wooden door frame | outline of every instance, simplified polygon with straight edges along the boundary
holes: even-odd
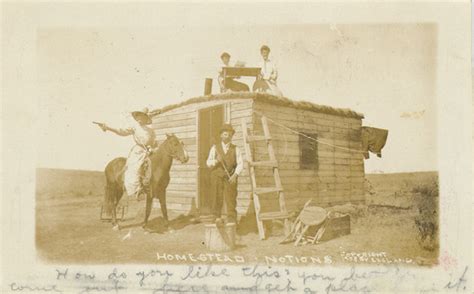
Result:
[[[231,102],[221,102],[223,103],[218,103],[211,105],[207,105],[203,107],[196,109],[196,138],[196,157],[197,167],[195,171],[196,183],[197,183],[196,198],[196,206],[199,210],[201,208],[200,189],[199,167],[200,145],[200,137],[199,133],[200,129],[199,121],[200,115],[200,111],[209,108],[211,108],[222,105],[223,107],[223,114],[224,116],[223,121],[226,123],[230,123],[231,115]]]

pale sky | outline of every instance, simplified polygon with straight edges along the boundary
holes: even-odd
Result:
[[[259,47],[265,43],[272,49],[271,56],[277,63],[280,75],[278,83],[285,96],[291,99],[309,101],[320,104],[353,109],[365,115],[364,125],[389,129],[389,137],[381,159],[374,156],[365,161],[366,172],[393,172],[437,170],[436,129],[436,26],[428,24],[365,24],[352,25],[336,24],[272,25],[196,26],[184,24],[149,27],[101,27],[79,28],[65,27],[45,28],[37,31],[37,66],[40,89],[39,100],[38,167],[102,170],[108,161],[117,156],[125,156],[132,145],[132,139],[115,136],[111,133],[102,133],[91,121],[103,121],[114,126],[123,124],[125,113],[147,106],[151,109],[182,101],[202,94],[206,77],[215,78],[221,51],[228,51],[232,56],[232,62],[242,60],[250,67],[259,61]],[[218,91],[214,79],[214,92]]]

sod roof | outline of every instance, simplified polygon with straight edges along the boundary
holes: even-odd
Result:
[[[180,103],[169,105],[162,108],[151,111],[150,114],[152,117],[183,106],[196,103],[219,100],[249,99],[266,103],[299,109],[334,115],[360,119],[364,118],[364,115],[347,108],[337,108],[313,103],[305,101],[297,101],[284,97],[280,97],[264,93],[246,92],[233,92],[231,93],[217,94],[202,96],[191,98]]]

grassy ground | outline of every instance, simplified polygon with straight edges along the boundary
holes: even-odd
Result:
[[[100,208],[103,195],[103,179],[100,173],[72,171],[39,170],[36,205],[36,241],[38,254],[45,262],[60,263],[99,264],[108,263],[151,263],[180,262],[175,260],[158,259],[157,254],[177,255],[190,254],[196,256],[209,253],[204,244],[204,224],[197,223],[189,216],[170,214],[172,231],[163,232],[159,209],[153,209],[149,228],[151,232],[144,231],[138,224],[143,218],[144,202],[129,201],[129,209],[120,231],[112,231],[110,223],[99,220]],[[357,255],[361,256],[365,253],[376,253],[386,259],[371,260],[357,259],[357,262],[373,262],[380,263],[393,261],[427,265],[436,263],[438,253],[437,246],[429,247],[419,242],[420,230],[414,219],[421,216],[418,199],[425,199],[423,187],[429,187],[437,178],[436,173],[422,174],[410,174],[383,175],[383,179],[377,176],[368,176],[369,186],[367,205],[345,205],[332,208],[333,210],[351,214],[351,234],[315,245],[307,245],[296,247],[291,244],[279,245],[282,235],[282,229],[275,225],[271,236],[266,240],[260,241],[251,220],[238,228],[237,249],[224,254],[235,261],[234,256],[240,256],[245,262],[274,263],[298,265],[330,262],[337,263],[353,263]],[[403,201],[397,197],[403,197]]]

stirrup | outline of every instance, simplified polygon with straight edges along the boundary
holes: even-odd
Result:
[[[137,197],[137,201],[146,200],[147,198],[147,193],[140,193]]]

